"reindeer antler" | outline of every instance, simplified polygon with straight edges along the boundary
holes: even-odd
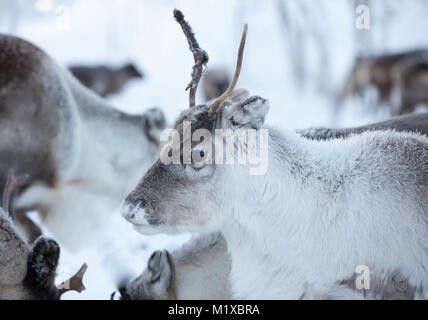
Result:
[[[75,291],[79,293],[80,293],[86,289],[83,283],[83,278],[86,271],[88,267],[86,263],[84,263],[77,273],[72,277],[68,280],[65,281],[59,285],[57,287],[59,293],[59,297],[60,297],[65,293],[69,291]]]
[[[179,23],[185,35],[188,42],[190,51],[193,53],[195,64],[192,69],[192,78],[186,89],[186,91],[190,89],[189,96],[189,106],[192,107],[196,105],[196,94],[197,90],[202,74],[203,66],[207,64],[209,59],[207,52],[201,49],[196,39],[193,31],[191,27],[188,22],[184,20],[184,16],[182,12],[175,8],[173,13],[175,20]]]
[[[13,169],[10,169],[8,174],[8,178],[3,192],[2,199],[2,205],[3,209],[5,212],[9,212],[10,217],[12,215],[11,214],[9,210],[10,199],[15,189],[28,178],[25,176],[20,178],[16,178],[14,175]]]
[[[218,98],[213,102],[211,106],[209,111],[209,115],[210,115],[214,114],[222,102],[228,98],[235,88],[239,78],[242,66],[244,50],[245,49],[246,39],[248,30],[248,26],[246,23],[244,26],[244,30],[242,36],[238,53],[237,64],[232,82],[228,89]]]

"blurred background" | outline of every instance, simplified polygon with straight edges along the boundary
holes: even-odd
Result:
[[[355,57],[394,53],[428,46],[428,39],[425,34],[428,14],[428,0],[396,0],[320,0],[270,0],[266,1],[248,0],[160,0],[156,1],[142,0],[0,0],[0,32],[15,34],[33,42],[45,50],[58,62],[64,65],[99,65],[120,66],[128,62],[134,63],[145,76],[141,81],[131,81],[121,94],[109,97],[113,105],[131,112],[138,112],[151,106],[158,106],[164,109],[171,122],[187,104],[187,94],[183,91],[188,82],[193,60],[182,32],[171,16],[173,8],[180,8],[192,25],[201,45],[210,55],[209,70],[220,68],[233,73],[243,23],[249,23],[249,36],[246,49],[244,66],[239,85],[271,100],[272,106],[268,121],[278,125],[295,128],[317,125],[339,126],[360,124],[387,117],[389,112],[377,108],[368,114],[370,99],[348,100],[337,115],[332,107],[353,67]],[[366,4],[370,10],[369,29],[358,29],[356,25],[359,15],[355,8]],[[200,89],[198,101],[204,100]]]
[[[357,57],[370,58],[428,48],[428,0],[317,0],[181,0],[0,0],[0,32],[16,35],[32,42],[47,52],[55,61],[64,66],[92,67],[106,66],[112,70],[131,63],[141,76],[130,77],[122,91],[105,96],[113,106],[131,113],[140,113],[150,107],[157,106],[163,109],[170,124],[188,104],[188,96],[184,89],[189,81],[193,59],[182,31],[171,16],[174,8],[182,10],[195,32],[201,47],[211,56],[207,72],[216,71],[231,77],[235,67],[237,51],[244,23],[250,24],[243,68],[238,86],[272,101],[267,123],[291,129],[300,129],[312,126],[357,126],[391,117],[393,92],[388,92],[388,99],[381,99],[378,83],[369,79],[373,64],[361,65],[364,72],[351,74]],[[62,263],[75,268],[84,260],[89,260],[87,291],[81,295],[70,293],[65,298],[94,299],[105,299],[116,285],[105,269],[105,260],[96,260],[94,252],[81,253],[78,258],[64,252]],[[145,240],[133,231],[120,233],[116,228],[114,232],[123,244],[110,250],[113,256],[119,251],[130,259],[134,273],[141,272],[148,254],[155,248],[178,246],[179,240],[167,237]],[[362,81],[364,90],[351,89],[346,91],[346,83]],[[202,89],[198,91],[197,102],[202,103],[206,99]],[[421,103],[414,111],[424,111],[423,98]],[[135,256],[135,247],[142,248],[145,243],[141,254]],[[340,97],[345,89],[347,97]]]

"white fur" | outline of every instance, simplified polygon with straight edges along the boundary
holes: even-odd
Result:
[[[268,169],[265,175],[250,175],[249,165],[208,165],[210,176],[198,169],[192,171],[191,166],[173,168],[166,172],[154,170],[145,177],[128,200],[132,202],[140,190],[170,191],[162,199],[156,215],[166,223],[147,225],[137,230],[143,233],[190,231],[221,231],[226,239],[232,259],[231,284],[234,299],[297,299],[362,297],[362,293],[345,286],[354,278],[357,267],[366,265],[381,282],[380,291],[386,292],[385,285],[394,287],[394,281],[387,282],[387,275],[397,274],[397,280],[404,279],[415,291],[415,298],[428,298],[428,138],[421,135],[388,131],[368,132],[347,138],[327,141],[311,141],[289,131],[280,132],[269,127],[269,142],[267,150],[261,147],[260,152],[269,152]],[[267,100],[255,97],[246,99],[244,92],[242,100],[224,107],[217,115],[216,128],[260,128],[268,109]],[[191,121],[199,121],[194,116],[204,112],[204,107],[188,111],[184,118]],[[170,186],[171,176],[178,180],[185,176],[180,187]],[[152,186],[155,176],[160,180]],[[151,194],[144,194],[149,202]],[[413,296],[409,288],[409,297]]]
[[[269,171],[262,177],[249,176],[245,168],[224,166],[228,180],[219,194],[229,194],[229,198],[234,198],[231,219],[226,221],[223,231],[232,257],[232,286],[235,298],[256,299],[299,299],[317,292],[328,293],[338,282],[351,277],[358,265],[375,266],[377,270],[388,271],[398,270],[412,285],[421,287],[428,297],[428,225],[423,222],[422,214],[427,214],[427,199],[422,199],[413,194],[412,185],[400,180],[405,169],[393,152],[382,153],[376,143],[405,140],[409,144],[421,142],[428,146],[428,138],[416,135],[390,132],[378,133],[367,133],[344,140],[334,140],[326,142],[312,142],[299,137],[290,131],[283,135],[271,130]],[[291,160],[299,162],[303,166],[300,174],[290,174],[290,165],[279,155],[285,150],[293,155]],[[336,190],[332,187],[339,183],[338,179],[344,180]],[[416,202],[425,204],[423,213]],[[363,158],[364,147],[367,152]]]
[[[230,257],[227,253],[227,246],[223,238],[217,234],[209,234],[194,238],[178,250],[172,253],[174,260],[176,270],[175,275],[175,281],[174,285],[177,299],[180,300],[227,300],[231,298],[231,292],[229,280],[229,276],[231,265]]]

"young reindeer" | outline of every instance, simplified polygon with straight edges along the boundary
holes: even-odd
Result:
[[[181,248],[170,253],[166,250],[153,253],[144,272],[138,277],[132,281],[124,288],[119,290],[121,294],[121,299],[140,300],[152,299],[156,300],[167,299],[187,300],[200,299],[231,299],[231,294],[229,280],[231,265],[230,256],[227,250],[227,245],[223,237],[217,233],[195,237]],[[304,137],[316,140],[323,140],[349,137],[351,135],[376,130],[394,130],[402,132],[417,132],[428,135],[428,113],[424,114],[415,114],[396,117],[385,121],[354,128],[339,128],[335,129],[325,128],[314,128],[303,130],[296,131]],[[330,295],[324,298],[331,298]]]
[[[86,265],[82,266],[81,270],[66,283],[56,287],[54,283],[60,253],[60,249],[57,243],[53,240],[41,236],[31,247],[28,246],[14,226],[9,213],[9,200],[14,190],[22,181],[22,179],[16,179],[10,171],[2,199],[2,208],[0,208],[0,300],[52,300],[59,299],[62,294],[70,290],[74,290],[81,292],[84,288],[82,281],[86,269]]]
[[[68,70],[59,66],[43,51],[27,41],[9,35],[0,35],[0,136],[0,172],[6,172],[11,166],[18,175],[28,172],[29,178],[20,189],[13,208],[20,211],[38,210],[41,214],[45,224],[61,242],[71,250],[77,250],[97,238],[94,234],[98,229],[99,221],[117,209],[121,201],[137,182],[137,173],[147,170],[159,154],[159,133],[165,126],[165,118],[160,110],[152,109],[141,115],[130,115],[114,109],[98,96],[81,85]],[[7,178],[0,173],[0,186],[4,185]]]
[[[229,281],[229,277],[231,266],[231,259],[227,252],[227,247],[225,239],[219,233],[214,233],[196,237],[192,239],[182,247],[170,253],[166,250],[154,252],[147,263],[147,267],[144,272],[140,276],[133,280],[124,288],[119,290],[121,295],[122,300],[199,300],[227,300],[231,298],[231,293]]]
[[[217,129],[228,129],[231,136],[239,129],[255,129],[261,146],[263,138],[264,119],[269,109],[268,101],[242,90],[231,95],[239,75],[246,32],[245,28],[240,50],[237,68],[232,85],[225,94],[211,104],[192,107],[181,114],[174,126],[180,137],[178,143],[166,146],[158,160],[124,202],[121,209],[122,214],[142,234],[169,233],[189,231],[219,230],[225,237],[232,260],[231,281],[233,298],[256,299],[294,299],[320,297],[351,298],[428,298],[428,138],[418,134],[387,131],[369,132],[347,138],[324,141],[312,141],[290,131],[268,130],[268,146],[261,147],[260,153],[268,152],[268,167],[264,175],[249,175],[250,164],[223,164],[225,155],[217,149],[224,146],[224,138],[217,135],[208,143],[192,143],[191,164],[184,161],[188,155],[181,151],[187,142],[183,122],[190,121],[192,134],[199,129],[205,129],[214,134]],[[362,269],[370,271],[370,289],[355,282],[355,272]],[[235,148],[247,155],[253,150],[239,139],[233,139],[234,148],[225,149],[236,158]],[[165,164],[161,159],[175,150],[180,150],[180,164]]]
[[[120,290],[122,299],[140,300],[151,299],[158,300],[167,298],[180,300],[207,299],[231,299],[229,279],[231,265],[230,256],[227,250],[227,245],[223,237],[217,233],[195,237],[181,248],[170,253],[166,250],[153,253],[142,275],[130,282],[128,286]],[[417,132],[428,135],[428,113],[423,114],[414,114],[397,117],[384,121],[354,128],[339,128],[335,129],[325,128],[314,128],[303,130],[296,131],[304,137],[316,140],[321,140],[345,138],[351,135],[376,130],[394,130],[402,132]]]

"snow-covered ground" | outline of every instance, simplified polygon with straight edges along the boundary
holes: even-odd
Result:
[[[388,111],[368,112],[362,100],[349,101],[339,115],[333,113],[334,94],[338,92],[352,65],[356,48],[354,23],[356,16],[349,0],[325,0],[321,1],[289,0],[306,2],[311,18],[302,21],[299,10],[291,14],[290,23],[303,24],[304,35],[315,29],[323,36],[324,48],[328,54],[328,72],[322,74],[317,43],[305,37],[304,62],[307,67],[308,82],[299,91],[292,73],[293,61],[288,51],[288,39],[278,9],[278,1],[236,0],[144,0],[63,0],[2,0],[0,4],[0,32],[11,32],[38,44],[58,62],[65,65],[77,63],[118,65],[132,60],[144,71],[146,79],[132,82],[123,93],[109,99],[118,108],[133,113],[138,113],[152,106],[162,107],[170,123],[188,103],[188,96],[184,91],[189,79],[193,60],[181,30],[172,17],[172,9],[177,8],[182,10],[193,27],[201,46],[210,54],[209,68],[224,67],[233,72],[243,23],[250,23],[243,70],[239,85],[272,101],[267,123],[291,129],[313,126],[346,126],[363,124],[388,117]],[[99,245],[74,255],[63,250],[60,270],[74,273],[84,260],[89,266],[85,281],[87,291],[81,294],[67,293],[65,299],[107,299],[125,275],[133,276],[142,271],[149,255],[156,248],[171,248],[179,246],[188,236],[170,237],[165,236],[143,237],[137,233],[116,213],[111,221],[104,224],[108,237],[99,240]],[[376,15],[371,18],[372,29],[364,32],[382,32],[382,41],[374,43],[373,50],[377,52],[389,52],[416,47],[428,46],[426,34],[428,10],[423,1],[411,1],[391,2],[395,14],[389,18],[387,31],[382,29]],[[324,91],[318,90],[320,81],[323,85]],[[14,9],[19,3],[21,11]],[[202,95],[197,100],[202,103]]]

